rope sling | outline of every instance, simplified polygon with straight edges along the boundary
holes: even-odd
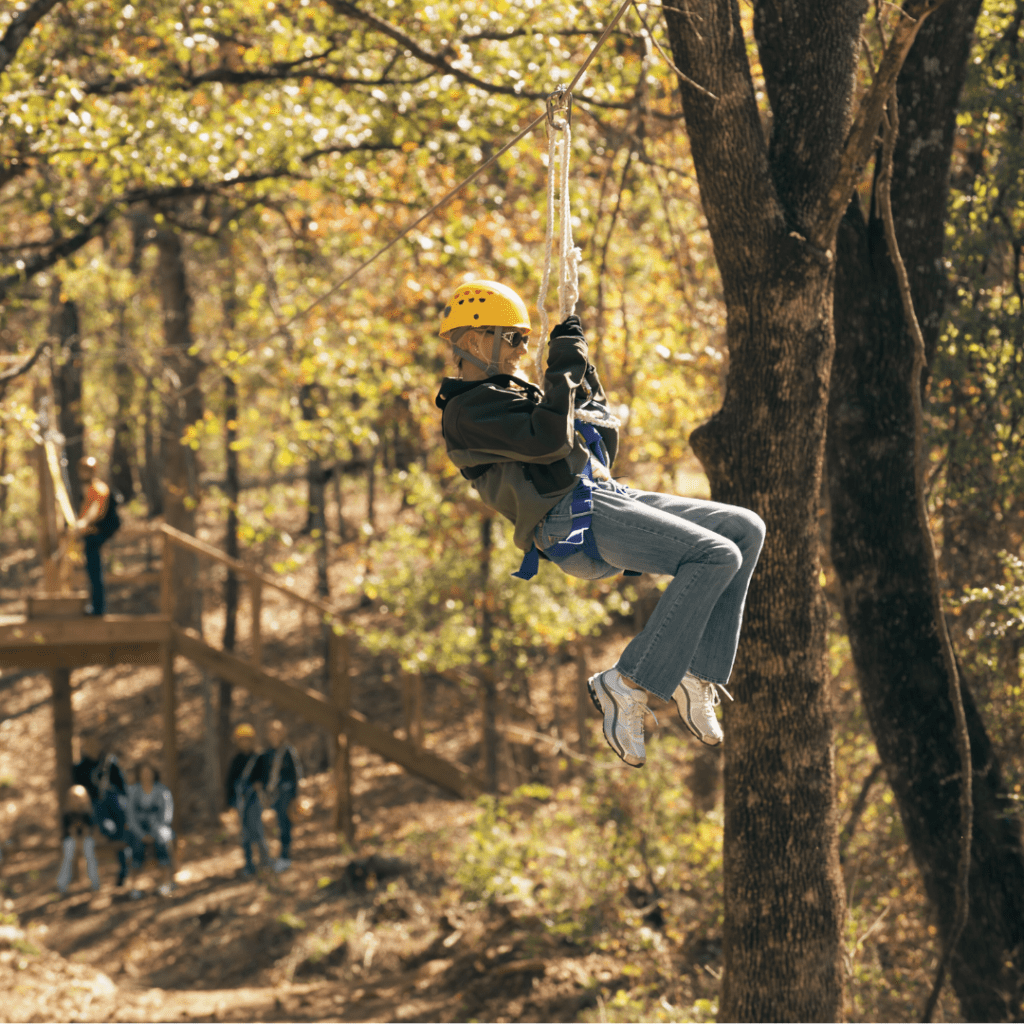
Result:
[[[547,106],[548,150],[547,218],[543,274],[537,305],[541,322],[540,341],[535,359],[535,374],[538,381],[544,378],[544,354],[549,333],[549,319],[546,307],[546,298],[550,282],[554,244],[556,150],[560,152],[558,202],[559,237],[558,242],[559,274],[558,298],[560,323],[574,313],[579,297],[578,273],[583,254],[573,241],[569,187],[569,167],[571,152],[571,128],[572,96],[569,90],[559,88],[549,97]],[[619,427],[619,420],[601,407],[592,406],[589,395],[574,411],[574,429],[588,450],[588,458],[572,494],[571,507],[572,529],[566,538],[543,549],[547,559],[557,559],[581,552],[596,561],[603,561],[594,537],[592,526],[594,475],[593,468],[594,459],[605,468],[605,477],[610,469],[608,453],[596,426]],[[529,581],[535,577],[539,569],[540,552],[533,543],[513,577]],[[627,569],[626,575],[641,575]]]

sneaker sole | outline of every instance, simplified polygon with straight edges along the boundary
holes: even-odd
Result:
[[[676,705],[680,720],[689,732],[703,744],[710,747],[720,746],[723,740],[717,739],[710,741],[706,740],[701,732],[690,719],[691,703],[689,694],[685,687],[680,686],[686,698],[686,714],[684,715],[683,711],[679,704],[678,700],[672,699]]]
[[[604,718],[605,711],[601,704],[593,684],[593,680],[597,676],[593,676],[588,679],[587,684],[588,692],[593,703],[599,714]],[[634,768],[642,768],[645,763],[645,760],[638,764],[634,764],[627,760],[623,752],[616,748],[612,741],[604,730],[602,731],[609,746],[623,762],[623,763]],[[618,705],[613,701],[617,712]]]

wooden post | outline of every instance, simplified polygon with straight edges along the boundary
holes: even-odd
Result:
[[[73,719],[71,680],[71,670],[67,668],[56,668],[49,671],[51,684],[55,758],[55,786],[57,797],[58,826],[64,811],[67,792],[72,784],[73,755],[72,751]]]
[[[251,659],[254,666],[259,667],[262,663],[262,637],[261,633],[262,603],[262,582],[254,572],[250,579],[251,605],[251,630],[252,644]]]
[[[405,723],[406,739],[417,747],[421,747],[423,742],[422,715],[422,678],[419,673],[403,671],[401,675],[402,681],[403,704]]]
[[[334,736],[334,774],[336,793],[333,821],[334,827],[342,829],[348,843],[353,844],[355,835],[351,789],[351,769],[349,736],[343,732]],[[348,716],[351,705],[349,641],[346,634],[338,635],[332,629],[329,637],[328,670],[331,698],[343,716]]]
[[[175,651],[172,640],[161,645],[162,685],[163,749],[163,780],[171,792],[174,802],[176,821],[180,815],[178,777],[178,755],[176,735],[176,722],[177,700],[174,666]]]
[[[161,588],[161,613],[168,618],[173,618],[174,608],[173,577],[174,545],[167,534],[163,534],[162,553]]]

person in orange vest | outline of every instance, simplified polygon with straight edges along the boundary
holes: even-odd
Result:
[[[97,464],[95,457],[87,456],[80,459],[78,465],[78,475],[85,493],[76,527],[76,534],[83,537],[86,559],[86,569],[91,589],[91,603],[85,613],[102,616],[105,612],[105,591],[100,553],[101,547],[121,525],[116,503],[108,485],[96,474]]]

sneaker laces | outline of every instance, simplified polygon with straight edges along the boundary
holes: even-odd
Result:
[[[723,695],[728,698],[730,702],[734,702],[734,699],[726,687],[726,684],[718,683],[712,685],[716,688],[714,704],[722,703],[719,694],[720,693]]]
[[[650,713],[660,728],[660,723],[655,712],[647,703],[647,692],[639,688],[624,687],[633,694],[638,694],[641,696],[633,696],[630,705],[629,714],[634,717],[639,711],[640,717],[639,723],[642,729],[644,711]]]

